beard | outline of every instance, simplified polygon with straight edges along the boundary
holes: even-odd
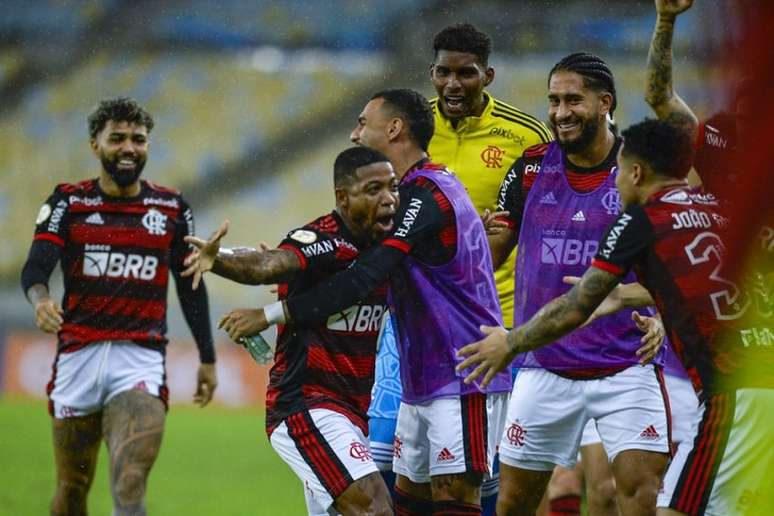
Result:
[[[584,151],[592,142],[600,125],[596,120],[590,119],[585,122],[580,135],[572,141],[564,141],[559,138],[558,134],[556,139],[560,147],[565,154],[576,154]]]
[[[135,161],[135,166],[134,170],[120,170],[118,167],[118,163],[121,157],[117,156],[111,160],[105,156],[101,155],[100,160],[103,168],[111,178],[119,187],[124,188],[128,187],[136,182],[139,178],[144,168],[146,161],[144,158],[137,157]]]

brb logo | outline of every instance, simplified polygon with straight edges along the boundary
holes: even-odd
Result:
[[[154,256],[145,256],[115,252],[110,252],[110,246],[102,245],[86,245],[83,264],[83,276],[94,277],[106,276],[113,278],[132,278],[149,281],[155,279],[158,265],[158,258]]]
[[[541,245],[541,262],[545,264],[560,265],[588,265],[596,253],[598,248],[598,242],[593,240],[582,240],[562,238],[549,238],[543,237]]]
[[[484,149],[480,155],[481,159],[485,163],[487,168],[502,168],[502,161],[506,151],[495,146],[489,146],[485,149]]]
[[[157,235],[161,236],[166,234],[166,226],[167,216],[159,211],[151,208],[142,218],[142,223],[151,235]]]
[[[350,445],[349,453],[352,458],[360,460],[362,462],[367,462],[372,459],[372,455],[368,449],[365,445],[357,441],[353,441]]]
[[[327,324],[327,329],[336,331],[362,333],[369,332],[373,333],[378,332],[385,309],[385,305],[354,305],[345,310],[329,317]]]

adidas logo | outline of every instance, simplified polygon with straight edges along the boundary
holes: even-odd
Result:
[[[651,425],[641,432],[640,437],[647,440],[655,440],[659,438],[660,434],[658,433],[653,425]]]
[[[546,204],[553,205],[557,204],[557,200],[552,192],[549,192],[540,198],[540,204]]]
[[[437,457],[437,462],[446,462],[455,460],[455,456],[447,449],[449,448],[443,448]]]
[[[91,215],[85,219],[85,223],[100,225],[104,224],[104,221],[99,212],[96,212]]]
[[[571,220],[577,222],[585,222],[586,218],[582,210],[579,210],[572,218]]]

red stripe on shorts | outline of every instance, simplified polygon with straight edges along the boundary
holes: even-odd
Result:
[[[460,396],[463,432],[463,442],[467,472],[488,473],[487,448],[487,436],[488,432],[486,410],[486,394],[476,393]]]
[[[309,412],[305,411],[288,416],[285,421],[288,428],[289,435],[294,441],[299,452],[330,495],[335,499],[342,494],[347,487],[353,483],[353,479],[344,465],[340,460],[315,424]]]
[[[707,402],[706,406],[693,448],[685,462],[669,507],[688,515],[696,515],[701,514],[706,506],[714,482],[714,478],[724,453],[734,414],[734,401],[735,393],[712,396]]]

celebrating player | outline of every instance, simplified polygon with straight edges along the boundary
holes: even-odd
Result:
[[[668,410],[662,390],[661,353],[656,356],[656,366],[639,367],[640,336],[631,318],[645,325],[643,318],[628,311],[593,323],[549,347],[521,357],[514,363],[521,368],[515,383],[500,449],[501,481],[498,511],[504,513],[534,512],[555,464],[571,469],[576,460],[581,435],[589,419],[594,419],[613,466],[620,509],[625,513],[652,509],[667,458],[669,433]],[[516,321],[524,323],[543,304],[565,290],[563,276],[580,275],[591,261],[600,235],[620,210],[620,199],[615,189],[616,157],[620,142],[607,123],[616,106],[616,89],[611,71],[600,57],[578,52],[561,59],[549,73],[549,117],[557,136],[556,142],[531,148],[511,168],[503,183],[498,209],[509,211],[510,230],[489,239],[496,265],[500,263],[519,239],[516,273]],[[659,345],[663,329],[652,327],[644,340]]]
[[[57,485],[50,512],[58,514],[86,514],[86,499],[94,474],[100,441],[104,436],[110,456],[110,482],[115,514],[145,514],[144,499],[147,477],[160,449],[168,394],[164,364],[168,271],[173,273],[183,312],[199,349],[200,360],[194,401],[204,407],[211,399],[217,385],[206,289],[192,290],[191,281],[180,277],[184,258],[189,249],[182,239],[193,232],[193,213],[178,192],[140,179],[147,157],[153,118],[132,99],[121,98],[103,101],[88,118],[91,149],[101,165],[99,177],[74,184],[59,184],[39,212],[34,240],[22,273],[22,286],[35,311],[36,324],[42,331],[58,334],[57,353],[47,391],[53,427]],[[65,295],[61,306],[49,296],[48,279],[60,259],[64,275]]]
[[[361,113],[352,137],[357,143],[381,150],[389,157],[399,179],[401,202],[394,229],[382,243],[365,253],[350,267],[304,294],[287,298],[282,315],[298,325],[314,325],[389,280],[390,289],[389,306],[396,317],[403,393],[396,432],[393,468],[397,475],[395,505],[399,514],[479,514],[481,478],[490,470],[510,384],[510,373],[502,373],[484,390],[462,383],[463,375],[455,372],[457,350],[469,336],[479,332],[474,326],[485,320],[501,321],[484,227],[460,182],[442,166],[429,163],[426,150],[434,128],[430,106],[422,96],[410,90],[388,90],[375,94]],[[284,321],[272,315],[273,309],[266,307],[263,326]]]
[[[658,306],[681,361],[689,371],[702,400],[701,415],[692,446],[682,446],[670,464],[659,499],[662,514],[737,514],[744,511],[744,498],[766,488],[753,482],[761,480],[774,457],[774,430],[763,423],[774,408],[774,377],[770,368],[761,376],[738,377],[738,369],[771,354],[745,341],[738,315],[748,302],[736,285],[723,277],[724,244],[721,236],[728,222],[713,196],[691,188],[684,181],[692,161],[691,143],[687,133],[666,122],[650,120],[635,125],[623,132],[624,142],[619,158],[620,170],[616,182],[626,209],[608,228],[599,245],[595,258],[579,283],[566,294],[551,301],[523,325],[510,332],[500,329],[486,329],[488,337],[461,350],[468,358],[460,367],[480,364],[468,378],[470,382],[483,373],[489,377],[508,365],[515,355],[537,349],[578,328],[628,271],[633,269]],[[734,479],[743,472],[750,483],[741,484]]]
[[[386,286],[382,286],[325,320],[307,328],[291,323],[280,327],[267,393],[267,431],[272,446],[302,481],[309,514],[327,514],[332,507],[344,514],[392,514],[390,495],[376,468],[368,445],[366,416],[374,375],[375,348],[379,327],[386,309]],[[220,249],[220,240],[229,227],[225,224],[207,242],[192,236],[186,239],[198,249],[187,260],[186,276],[193,275],[196,283],[207,270],[240,283],[253,284],[280,283],[279,298],[304,292],[339,270],[345,269],[366,248],[383,238],[392,228],[397,202],[397,179],[385,155],[371,149],[356,146],[341,152],[334,163],[335,210],[289,233],[277,250],[258,250],[246,248]],[[256,310],[238,308],[226,315],[219,323],[235,341],[258,332]]]

